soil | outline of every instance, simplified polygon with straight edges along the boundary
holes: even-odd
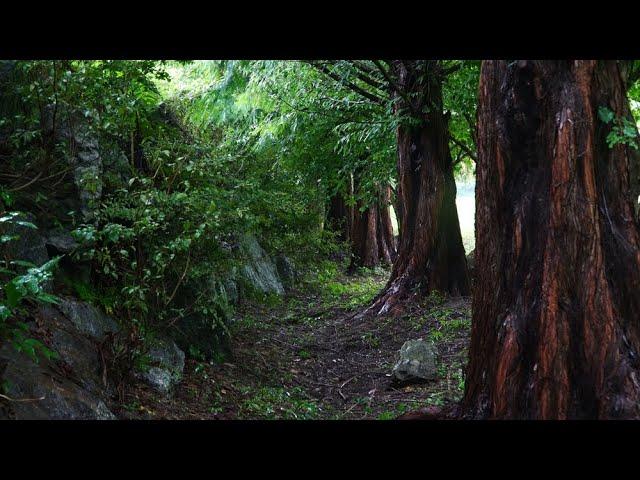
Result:
[[[368,317],[357,321],[353,319],[385,284],[388,271],[366,276],[339,276],[336,281],[346,287],[342,293],[333,295],[322,289],[309,290],[308,284],[289,292],[283,300],[272,306],[244,305],[232,325],[231,349],[233,356],[220,363],[187,359],[183,380],[171,397],[163,397],[143,385],[137,385],[127,392],[125,402],[116,413],[122,418],[173,419],[394,419],[408,412],[429,411],[431,407],[452,408],[461,397],[464,387],[464,374],[470,330],[471,300],[467,297],[445,299],[434,295],[406,309],[402,318]],[[395,385],[390,374],[404,341],[417,338],[435,341],[439,354],[438,380],[420,384]],[[353,295],[352,290],[367,281],[372,295]]]

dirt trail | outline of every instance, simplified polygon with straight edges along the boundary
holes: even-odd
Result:
[[[185,378],[171,398],[160,398],[142,385],[130,391],[120,414],[126,418],[209,419],[387,419],[428,406],[441,406],[457,401],[463,392],[463,375],[470,325],[470,298],[446,299],[432,296],[400,318],[376,318],[354,321],[351,317],[368,303],[385,283],[386,271],[376,275],[349,277],[342,276],[317,291],[297,290],[290,293],[284,301],[270,307],[248,306],[238,313],[232,343],[233,356],[221,365],[188,360],[185,369]],[[430,337],[436,343],[439,353],[439,379],[425,384],[394,387],[390,374],[399,349],[405,340]]]

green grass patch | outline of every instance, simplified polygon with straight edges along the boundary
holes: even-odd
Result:
[[[342,282],[336,281],[328,282],[324,287],[322,293],[323,303],[326,307],[330,307],[334,306],[346,309],[352,309],[370,304],[387,281],[378,277],[366,277],[364,278],[356,278]]]
[[[364,306],[370,303],[385,285],[388,273],[383,267],[370,268],[360,268],[352,275],[347,277],[343,273],[347,267],[347,263],[341,264],[326,260],[318,264],[314,270],[307,275],[305,283],[309,290],[318,292],[321,298],[321,304],[323,308],[330,308],[334,307],[346,309],[352,309]]]
[[[320,411],[319,406],[313,401],[308,399],[303,389],[296,387],[290,389],[286,389],[281,387],[262,387],[256,391],[247,399],[242,403],[239,414],[240,418],[253,419],[306,419],[306,420],[318,418]]]
[[[366,344],[371,348],[378,348],[380,345],[380,340],[376,335],[371,332],[367,332],[361,336],[362,340]]]
[[[450,308],[436,307],[430,311],[427,315],[417,319],[411,319],[412,326],[417,330],[424,326],[428,321],[435,320],[436,326],[428,333],[428,338],[435,343],[444,340],[450,340],[454,338],[461,332],[470,330],[471,326],[471,318],[464,316],[459,316],[459,313]]]
[[[393,408],[393,409],[385,411],[381,413],[377,416],[377,420],[394,420],[399,416],[411,410],[412,409],[410,405],[406,403],[400,403]]]
[[[306,350],[300,350],[298,353],[299,358],[304,359],[308,359],[312,356],[310,352]]]

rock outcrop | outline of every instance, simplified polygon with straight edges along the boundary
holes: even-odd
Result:
[[[95,210],[102,195],[103,183],[103,164],[98,137],[91,132],[87,123],[80,115],[67,111],[62,111],[60,106],[51,105],[45,111],[43,117],[43,125],[45,134],[53,135],[56,141],[68,145],[70,153],[67,157],[67,161],[73,173],[73,180],[76,194],[71,206],[80,212],[82,220],[86,222],[93,220]]]
[[[107,334],[117,332],[119,328],[116,322],[96,307],[88,303],[69,298],[62,298],[58,307],[74,326],[78,332],[96,341],[102,341]]]
[[[244,263],[241,272],[243,278],[250,288],[265,294],[273,294],[284,295],[284,288],[278,274],[277,268],[272,260],[260,245],[254,235],[244,235],[240,242],[240,250]]]
[[[34,321],[29,324],[30,334],[41,338],[55,354],[55,358],[39,357],[37,362],[8,343],[3,344],[0,348],[0,381],[3,385],[4,405],[0,418],[31,419],[84,419],[91,420],[116,419],[106,404],[112,392],[108,385],[95,333],[103,330],[103,321],[94,316],[81,321],[81,328],[60,309],[50,306],[39,307]],[[91,311],[86,304],[78,311]]]

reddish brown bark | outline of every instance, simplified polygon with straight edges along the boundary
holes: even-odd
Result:
[[[363,210],[358,204],[354,210],[353,223],[351,232],[352,258],[350,270],[362,266],[370,268],[380,264],[391,265],[395,256],[395,244],[389,208],[390,200],[390,187],[385,187],[381,192],[378,199]]]
[[[423,294],[435,289],[453,295],[470,295],[470,286],[455,201],[456,190],[452,167],[452,160],[448,142],[448,125],[443,111],[442,94],[442,80],[439,63],[434,61],[393,61],[393,70],[398,96],[396,104],[396,115],[411,117],[409,121],[401,121],[397,129],[398,167],[399,180],[398,191],[398,212],[401,226],[398,253],[390,279],[385,290],[363,314],[374,314],[397,313],[408,296],[414,293]]]
[[[471,347],[462,412],[469,418],[560,419],[572,418],[640,418],[640,237],[630,193],[629,148],[621,144],[610,149],[605,141],[611,127],[598,119],[598,107],[605,106],[620,116],[630,117],[628,102],[616,61],[487,61],[482,64],[479,103],[479,145],[476,186],[476,285],[474,295]]]

